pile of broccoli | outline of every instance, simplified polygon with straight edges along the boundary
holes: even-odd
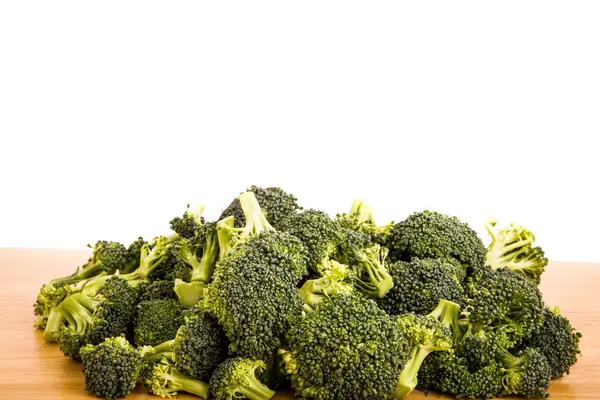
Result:
[[[64,355],[82,363],[86,392],[107,399],[125,397],[137,387],[167,399],[183,391],[201,398],[267,400],[278,390],[291,391],[299,398],[323,400],[373,400],[404,399],[417,388],[460,397],[483,398],[510,395],[546,398],[550,381],[567,374],[578,358],[580,335],[558,308],[545,304],[538,287],[548,261],[529,229],[513,224],[498,229],[495,219],[485,223],[492,240],[487,247],[471,227],[454,217],[428,210],[416,212],[397,223],[376,225],[371,207],[356,199],[349,212],[331,217],[321,210],[300,208],[296,197],[278,188],[253,186],[234,199],[215,222],[204,220],[203,207],[189,208],[169,223],[173,234],[146,241],[141,237],[126,247],[118,242],[98,241],[89,260],[70,275],[43,284],[34,305],[35,327],[43,331],[44,340],[57,343]]]

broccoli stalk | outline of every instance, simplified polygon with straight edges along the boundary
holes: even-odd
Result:
[[[262,361],[254,361],[239,357],[227,359],[219,365],[214,372],[210,380],[210,391],[217,400],[227,400],[235,398],[247,398],[251,400],[267,400],[273,397],[275,392],[262,383],[256,376],[257,373],[264,371],[266,364]]]
[[[548,259],[545,258],[543,250],[539,247],[532,247],[535,240],[534,234],[525,227],[512,224],[500,230],[497,233],[493,231],[497,224],[497,220],[491,219],[486,222],[485,227],[491,238],[491,242],[487,249],[486,258],[486,264],[491,266],[493,269],[504,268],[508,268],[523,274],[524,276],[538,284],[545,267],[548,263]]]
[[[355,247],[352,248],[355,260],[352,264],[352,268],[356,278],[354,284],[358,290],[368,297],[373,298],[382,298],[394,287],[393,278],[389,272],[385,262],[388,252],[387,248],[375,244],[362,250]]]
[[[190,308],[194,307],[203,296],[206,285],[205,283],[200,281],[186,282],[179,278],[174,281],[174,290],[179,300],[180,304],[186,308]]]
[[[313,311],[317,304],[329,297],[338,293],[349,293],[353,291],[352,284],[347,281],[351,278],[351,272],[346,265],[337,262],[332,260],[323,260],[322,264],[321,273],[322,277],[317,279],[312,279],[305,282],[299,290],[298,293],[304,301],[304,310],[309,312]]]
[[[170,398],[176,395],[181,391],[193,394],[205,400],[209,399],[209,385],[204,382],[190,378],[181,373],[172,363],[163,358],[159,362],[154,364],[151,370],[143,379],[150,392],[164,398]]]
[[[144,361],[146,362],[154,360],[158,360],[162,358],[165,358],[172,361],[175,360],[175,350],[174,352],[175,339],[171,339],[155,346],[143,346],[141,350],[141,354]]]
[[[401,372],[393,398],[396,399],[404,399],[415,389],[418,383],[417,374],[424,360],[431,352],[438,351],[448,351],[452,349],[453,341],[453,332],[458,323],[458,315],[460,310],[460,306],[452,301],[441,300],[436,308],[431,313],[424,317],[413,314],[406,314],[398,318],[398,322],[407,335],[412,339],[413,343],[410,358]]]

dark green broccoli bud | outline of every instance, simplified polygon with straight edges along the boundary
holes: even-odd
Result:
[[[390,258],[394,261],[410,261],[411,257],[424,258],[430,258],[453,257],[470,268],[473,272],[481,268],[484,264],[486,249],[475,231],[457,218],[436,212],[428,211],[414,213],[403,221],[395,225],[387,242],[387,246],[390,250]]]
[[[321,278],[307,280],[298,291],[299,295],[305,301],[304,310],[310,312],[321,302],[334,295],[341,293],[347,294],[352,293],[354,289],[353,282],[353,276],[348,267],[333,260],[324,260],[320,267],[321,273]]]
[[[148,243],[141,237],[137,239],[130,244],[127,249],[127,260],[124,266],[119,268],[119,272],[122,274],[127,274],[133,272],[138,268],[140,264],[141,252],[142,247]]]
[[[460,341],[455,347],[455,352],[458,357],[464,358],[467,362],[470,370],[476,370],[484,367],[492,363],[509,349],[514,346],[514,342],[505,331],[507,327],[499,327],[497,328],[471,324],[466,321],[467,329]]]
[[[454,340],[454,331],[458,330],[458,315],[461,307],[457,304],[442,299],[434,310],[426,316],[411,313],[405,314],[397,318],[397,322],[404,334],[409,338],[411,345],[411,353],[410,358],[402,370],[393,397],[395,399],[404,399],[416,388],[418,381],[418,372],[424,360],[430,353],[438,351],[451,351]]]
[[[551,371],[546,357],[535,349],[531,348],[520,351],[515,356],[507,352],[500,358],[504,368],[503,370],[505,374],[503,379],[504,395],[519,395],[527,397],[547,397],[546,393],[551,379]]]
[[[374,244],[370,235],[344,228],[342,229],[343,237],[342,241],[338,248],[336,254],[331,257],[342,264],[351,265],[355,262],[355,253],[357,249],[360,250],[368,248]]]
[[[552,380],[569,373],[569,369],[577,362],[579,353],[580,355],[579,342],[582,336],[580,332],[577,333],[567,318],[561,315],[558,309],[544,308],[544,321],[543,325],[534,331],[520,346],[522,348],[530,347],[535,348],[546,357],[551,369]]]
[[[255,361],[240,357],[227,359],[217,367],[210,380],[210,391],[216,400],[229,400],[241,398],[246,398],[252,400],[267,400],[273,397],[275,392],[262,383],[257,377],[257,374],[263,371],[267,367],[263,361]]]
[[[194,310],[188,318],[186,322],[178,331],[173,346],[175,354],[175,361],[178,369],[188,376],[196,379],[203,380],[209,379],[216,366],[227,358],[227,354],[228,342],[222,329],[216,320],[212,318],[207,314],[198,310]]]
[[[369,235],[376,244],[384,245],[394,226],[393,222],[383,226],[376,226],[372,207],[356,198],[348,214],[338,214],[336,217],[336,221],[344,228]]]
[[[167,280],[158,280],[151,282],[142,282],[137,286],[139,294],[138,302],[149,301],[147,300],[170,299],[178,299],[174,290],[174,282]]]
[[[494,232],[497,222],[491,218],[486,224],[486,228],[492,240],[488,247],[485,262],[494,269],[503,268],[508,268],[520,273],[537,284],[539,284],[541,276],[548,262],[541,247],[532,247],[535,240],[533,233],[524,227],[513,224]]]
[[[293,324],[287,334],[287,349],[279,349],[283,362],[282,367],[284,372],[291,377],[291,384],[298,398],[335,399],[385,399],[394,392],[401,371],[409,357],[410,343],[396,322],[371,300],[358,295],[338,294],[320,302],[313,312],[307,313]]]
[[[179,391],[193,394],[205,400],[209,399],[209,385],[199,380],[189,378],[178,370],[170,361],[163,358],[161,360],[152,364],[148,372],[143,375],[143,381],[150,393],[154,394],[163,398],[170,398],[177,395]]]
[[[144,345],[153,346],[168,340],[174,339],[179,327],[183,324],[182,307],[178,300],[172,299],[154,299],[141,302],[137,305],[133,331],[134,335],[134,342],[136,346],[142,346]]]
[[[93,297],[88,296],[83,293],[75,293],[65,298],[56,309],[61,316],[64,323],[60,328],[60,335],[58,340],[62,350],[65,355],[75,359],[80,359],[79,349],[87,344],[95,345],[101,343],[105,338],[117,336],[125,333],[134,313],[137,296],[136,290],[129,285],[127,281],[116,276],[112,276],[104,285],[98,294]]]
[[[465,294],[468,299],[467,314],[470,323],[482,326],[487,326],[491,329],[503,331],[510,340],[513,345],[530,334],[536,329],[543,324],[543,303],[541,294],[536,285],[517,272],[504,268],[494,270],[486,266],[475,276],[469,278],[465,285]]]
[[[83,363],[83,372],[86,391],[93,395],[107,399],[114,399],[127,396],[134,388],[142,370],[142,359],[138,351],[123,337],[115,337],[106,339],[97,345],[88,344],[81,349],[81,356]]]
[[[257,360],[265,360],[280,346],[280,337],[285,331],[292,316],[300,314],[302,310],[302,301],[298,295],[297,285],[306,272],[306,251],[300,240],[289,234],[273,231],[266,231],[257,236],[252,237],[242,246],[234,247],[228,255],[218,263],[213,276],[213,280],[205,292],[202,301],[203,308],[219,321],[231,343],[229,352]]]
[[[344,235],[338,224],[331,219],[327,214],[321,211],[311,209],[296,213],[291,214],[281,225],[281,231],[288,232],[302,241],[308,252],[307,268],[313,272],[318,272],[322,262],[334,254],[344,238]]]
[[[471,371],[468,364],[465,359],[457,357],[449,352],[436,352],[429,355],[423,362],[418,374],[419,383],[418,387],[424,390],[431,389],[443,393],[448,393],[457,397],[482,398],[486,399],[500,395],[504,391],[502,383],[504,376],[503,368],[495,361],[477,370]]]
[[[256,186],[252,186],[245,192],[253,192],[269,223],[277,230],[281,230],[281,225],[286,218],[297,211],[302,209],[297,203],[297,199],[292,195],[285,192],[281,189],[276,187],[262,188]],[[222,213],[219,220],[232,216],[234,217],[235,227],[244,227],[247,223],[245,214],[240,203],[239,198],[235,198],[232,202]]]
[[[460,304],[464,304],[464,290],[454,274],[454,265],[443,259],[414,259],[409,262],[398,262],[390,266],[390,273],[393,278],[393,287],[384,298],[378,300],[379,306],[391,315],[398,315],[410,312],[423,315],[432,311],[442,299],[448,300]]]
[[[170,221],[170,226],[173,231],[183,238],[190,239],[195,237],[199,227],[204,223],[202,215],[205,206],[201,204],[190,211],[190,206],[188,203],[187,208],[182,217],[176,217]]]

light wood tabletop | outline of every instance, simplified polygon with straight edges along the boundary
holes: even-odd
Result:
[[[76,399],[93,398],[84,392],[84,383],[80,364],[63,356],[57,345],[45,343],[39,330],[33,328],[34,317],[32,307],[40,286],[52,278],[72,273],[77,266],[85,262],[90,254],[90,250],[4,249],[0,249],[0,399]],[[572,370],[571,374],[559,380],[553,381],[549,391],[552,399],[600,399],[600,264],[554,262],[549,265],[543,277],[541,288],[547,305],[560,305],[562,312],[583,335],[581,346],[583,356]],[[142,388],[138,388],[127,398],[134,399],[158,399],[143,392]],[[437,394],[430,393],[427,398],[421,391],[411,394],[410,399],[439,398]],[[294,397],[280,393],[276,398],[283,399]],[[198,397],[181,395],[182,399]]]

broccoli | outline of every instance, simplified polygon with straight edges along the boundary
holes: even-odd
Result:
[[[83,363],[83,372],[86,391],[98,397],[102,397],[106,399],[114,399],[127,396],[134,388],[142,370],[142,358],[139,352],[123,337],[106,338],[103,342],[96,345],[88,344],[81,349],[81,356]]]
[[[282,357],[283,371],[291,377],[291,385],[299,398],[333,399],[385,399],[394,392],[401,371],[409,357],[410,343],[398,324],[371,300],[355,294],[336,294],[320,302],[313,311],[307,313],[293,324],[287,334],[287,347],[278,350]]]
[[[569,369],[577,362],[579,353],[580,355],[579,342],[582,336],[580,332],[576,332],[572,325],[566,317],[562,316],[557,308],[550,308],[546,307],[544,310],[544,320],[543,325],[536,330],[520,344],[520,348],[525,348],[530,347],[535,348],[546,357],[551,369],[552,380],[569,373]]]
[[[513,224],[494,232],[497,223],[493,218],[486,223],[486,229],[491,237],[492,241],[488,247],[485,262],[494,269],[503,268],[508,268],[523,274],[526,277],[537,284],[540,283],[541,276],[548,262],[548,258],[545,258],[543,250],[539,247],[533,247],[535,237],[527,228]]]
[[[139,303],[150,300],[169,299],[178,299],[174,290],[174,285],[173,281],[167,280],[157,280],[152,282],[142,282],[137,286],[139,295],[138,302]]]
[[[508,336],[512,347],[523,338],[532,333],[535,329],[543,324],[543,303],[540,291],[536,285],[518,273],[506,268],[494,270],[486,266],[475,276],[468,278],[465,287],[465,293],[468,300],[465,314],[469,323],[488,327],[490,329],[499,330]]]
[[[219,321],[231,343],[229,352],[257,360],[266,360],[280,346],[280,337],[286,330],[291,317],[302,312],[302,301],[298,295],[297,285],[306,272],[306,251],[300,240],[286,233],[269,230],[250,238],[245,244],[234,248],[218,263],[214,273],[212,283],[207,287],[202,300],[202,307]]]
[[[58,339],[61,349],[65,355],[75,359],[80,359],[80,349],[87,344],[95,345],[102,342],[106,338],[120,335],[126,332],[129,323],[134,313],[137,299],[137,292],[124,279],[114,276],[107,280],[97,295],[93,297],[88,296],[82,293],[76,293],[63,300],[57,308],[60,317],[60,322],[67,322],[60,327],[60,335]]]
[[[267,367],[263,361],[254,361],[246,358],[238,357],[227,359],[217,367],[210,379],[210,391],[216,400],[229,400],[241,398],[247,398],[251,400],[267,400],[273,397],[275,392],[262,383],[257,377],[257,373],[261,372]]]
[[[460,321],[468,328],[455,348],[455,352],[458,357],[464,358],[467,362],[470,370],[476,370],[485,367],[497,359],[502,354],[514,346],[514,341],[507,332],[511,330],[504,327],[500,327],[496,328],[483,325],[469,323],[466,318]]]
[[[135,346],[141,346],[146,345],[153,346],[168,340],[174,339],[179,327],[183,324],[182,307],[180,303],[174,299],[154,299],[140,302],[137,306],[135,315],[133,332]]]
[[[445,299],[460,304],[464,304],[464,291],[460,283],[454,274],[454,266],[445,259],[414,259],[409,262],[397,262],[390,267],[390,273],[393,278],[393,287],[385,297],[377,300],[380,307],[391,315],[398,315],[410,312],[425,315],[432,311],[438,304],[440,300]]]
[[[343,232],[337,223],[333,221],[326,213],[318,210],[311,209],[292,214],[281,224],[281,231],[288,232],[302,241],[308,252],[307,267],[311,272],[315,273],[319,272],[320,265],[331,256],[335,254],[344,237]]]
[[[501,395],[519,395],[529,397],[547,397],[546,394],[551,378],[551,370],[546,357],[535,349],[531,348],[527,348],[514,355],[507,351],[501,358],[504,374],[503,381],[504,391]]]
[[[485,247],[475,231],[457,218],[440,213],[427,211],[417,212],[411,215],[403,221],[395,224],[386,243],[390,251],[390,257],[392,261],[410,261],[412,257],[427,258],[453,257],[469,268],[472,273],[484,266],[486,251]]]
[[[458,314],[461,306],[450,301],[441,300],[435,310],[426,316],[410,313],[398,317],[397,321],[403,333],[408,336],[411,346],[410,358],[402,370],[393,396],[394,399],[404,399],[416,388],[418,381],[418,372],[424,360],[431,352],[440,351],[450,351],[453,345],[455,332],[458,328]]]
[[[34,305],[34,314],[36,315],[36,319],[33,325],[38,329],[46,330],[48,319],[55,320],[58,316],[56,308],[65,297],[69,294],[65,288],[66,282],[63,282],[59,284],[45,284],[41,287],[35,302]],[[55,331],[45,336],[46,340],[51,341],[56,341],[58,332]]]
[[[177,395],[181,391],[193,394],[200,397],[204,400],[208,400],[209,396],[209,386],[207,383],[194,379],[188,377],[179,371],[171,362],[164,358],[159,361],[154,363],[150,366],[149,371],[143,374],[143,382],[152,394],[165,398],[170,398]]]
[[[394,225],[393,222],[383,226],[377,226],[374,219],[372,207],[358,199],[355,199],[348,214],[338,214],[335,220],[344,228],[369,235],[376,244],[384,245],[391,232]]]
[[[204,222],[202,215],[204,209],[204,205],[200,204],[190,211],[190,206],[188,203],[187,208],[182,217],[176,217],[170,221],[170,226],[173,231],[183,238],[188,239],[194,238],[199,228]]]
[[[296,197],[283,191],[282,189],[275,187],[262,188],[256,186],[252,186],[245,192],[253,192],[270,225],[276,229],[281,230],[281,224],[286,218],[297,211],[302,209],[297,203]],[[221,220],[233,216],[234,218],[235,227],[241,228],[247,224],[246,216],[239,198],[235,198],[229,206],[224,210],[219,218]]]
[[[119,268],[119,273],[123,274],[127,274],[133,272],[138,268],[140,264],[141,254],[141,250],[144,245],[147,245],[147,242],[141,237],[139,237],[129,245],[127,249],[127,260],[125,264]]]
[[[311,279],[306,281],[299,290],[298,293],[304,301],[304,309],[307,311],[313,311],[318,304],[329,297],[339,293],[344,293],[348,294],[353,292],[354,288],[352,283],[353,275],[346,265],[337,262],[333,260],[325,260],[321,267],[321,277],[316,279]]]

